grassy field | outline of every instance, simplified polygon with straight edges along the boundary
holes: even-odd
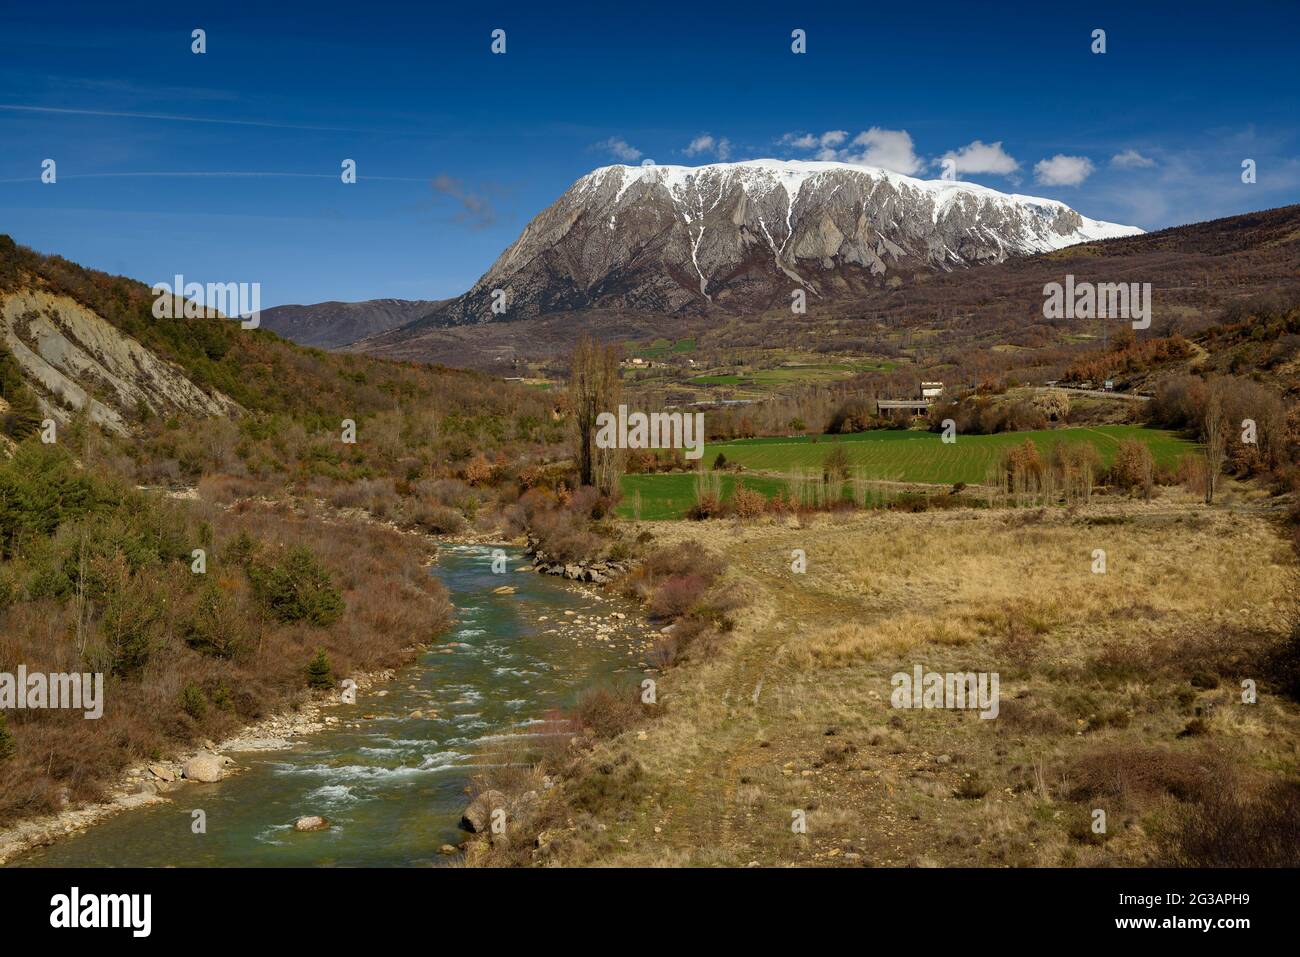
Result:
[[[682,518],[695,501],[695,475],[691,473],[667,473],[655,475],[625,475],[622,479],[623,498],[616,511],[623,518],[635,518],[635,496],[639,491],[641,498],[640,518],[644,520],[653,521]],[[744,476],[745,487],[760,491],[769,498],[785,487],[784,479],[755,476]],[[729,498],[734,490],[736,479],[735,475],[724,475],[721,481],[724,501]]]
[[[1264,661],[1286,636],[1297,571],[1295,558],[1263,513],[1209,509],[1189,498],[1157,501],[1109,503],[1075,516],[1056,510],[1030,521],[1020,512],[886,513],[819,519],[810,524],[658,523],[650,530],[658,545],[681,543],[726,556],[731,591],[749,601],[733,633],[705,657],[658,676],[663,716],[597,751],[592,767],[635,769],[618,780],[599,773],[569,789],[590,806],[599,783],[598,828],[575,820],[555,852],[561,863],[633,866],[1079,866],[1295,862],[1285,815],[1268,803],[1269,788],[1296,779],[1300,710],[1270,682]],[[901,710],[891,706],[891,675],[919,666],[934,671],[1000,672],[1000,713],[992,721],[954,710]],[[1242,677],[1259,677],[1259,703],[1242,703]],[[1093,574],[1090,555],[1100,547],[1110,554],[1108,573]],[[1254,808],[1225,814],[1224,787]],[[807,574],[791,574],[792,550],[807,551]],[[1105,832],[1091,830],[1097,809],[1106,813]],[[792,831],[792,813],[806,818],[806,834]]]
[[[1094,444],[1104,463],[1109,463],[1122,439],[1138,439],[1149,444],[1158,466],[1173,467],[1181,456],[1195,451],[1197,446],[1170,432],[1120,425],[1013,433],[985,436],[959,436],[954,444],[945,445],[938,434],[914,431],[876,431],[836,437],[761,438],[706,445],[704,463],[711,464],[719,452],[754,473],[744,475],[745,485],[770,497],[786,487],[781,476],[797,469],[819,469],[825,456],[839,443],[846,449],[852,467],[864,469],[866,479],[925,484],[982,483],[1007,448],[1032,439],[1044,455],[1058,442]],[[642,520],[681,519],[695,501],[694,474],[625,475],[622,482],[623,500],[617,512],[625,518],[633,517],[633,495],[640,492]],[[735,478],[731,474],[723,478],[724,499],[730,496]]]
[[[1195,450],[1195,445],[1169,432],[1133,426],[1104,426],[1095,428],[1074,428],[977,436],[958,436],[953,444],[944,444],[937,433],[913,431],[874,431],[841,436],[748,439],[707,445],[705,459],[710,462],[719,453],[751,470],[784,473],[796,468],[818,468],[835,444],[843,445],[853,466],[865,469],[868,478],[939,484],[984,482],[990,467],[997,464],[1006,449],[1030,439],[1046,454],[1056,442],[1076,443],[1089,442],[1096,447],[1104,462],[1109,463],[1122,439],[1138,439],[1148,444],[1158,465],[1173,466],[1181,456]]]
[[[628,355],[646,358],[661,358],[671,353],[689,353],[694,351],[696,347],[696,341],[693,337],[674,341],[670,341],[666,339],[658,339],[646,346],[628,345],[626,351]]]
[[[692,384],[710,386],[734,386],[744,389],[751,389],[761,393],[792,385],[803,385],[824,383],[848,378],[858,373],[870,371],[888,371],[897,367],[897,362],[886,360],[863,360],[850,362],[795,362],[742,374],[721,372],[703,374],[691,377],[688,381]]]
[[[734,374],[716,374],[712,375],[701,375],[691,377],[688,381],[693,384],[702,385],[736,385],[742,382],[742,377]]]

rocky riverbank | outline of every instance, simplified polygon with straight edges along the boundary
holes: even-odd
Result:
[[[568,580],[601,584],[607,584],[624,574],[630,566],[627,562],[606,560],[588,561],[583,560],[569,561],[561,560],[550,555],[540,547],[540,542],[530,533],[526,540],[525,550],[532,560],[532,569],[543,574],[561,576]]]
[[[32,848],[43,847],[80,832],[122,812],[172,799],[171,794],[189,782],[212,783],[239,772],[241,767],[228,753],[283,750],[293,746],[295,738],[320,731],[343,719],[322,713],[327,706],[337,703],[337,692],[315,693],[296,710],[279,712],[247,727],[219,744],[206,739],[199,747],[169,759],[136,764],[126,769],[102,801],[66,808],[54,814],[27,819],[0,831],[0,866]],[[358,691],[363,691],[393,679],[394,669],[354,676]],[[411,648],[412,659],[423,646]]]

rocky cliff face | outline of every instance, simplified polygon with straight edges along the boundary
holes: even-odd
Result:
[[[177,412],[202,416],[227,415],[239,407],[225,395],[204,392],[183,374],[98,315],[68,297],[35,290],[0,293],[0,333],[36,394],[44,413],[61,422],[67,422],[70,410],[88,409],[91,419],[120,434],[126,434],[130,418],[142,408],[161,415]]]
[[[1002,193],[964,182],[922,181],[883,170],[836,163],[764,160],[703,166],[604,167],[581,178],[533,221],[469,292],[407,328],[512,320],[577,309],[608,308],[679,314],[766,308],[791,301],[793,290],[803,289],[810,303],[906,280],[918,270],[949,270],[1094,240],[1141,234],[1137,228],[1091,220],[1057,201]]]

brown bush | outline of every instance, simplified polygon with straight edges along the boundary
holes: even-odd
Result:
[[[1064,779],[1071,782],[1066,795],[1071,800],[1084,801],[1101,799],[1114,802],[1119,807],[1138,807],[1148,801],[1168,796],[1181,801],[1201,801],[1206,799],[1221,782],[1235,780],[1234,766],[1222,755],[1213,751],[1190,752],[1145,746],[1111,745],[1087,753],[1075,759],[1068,768]]]
[[[1129,491],[1141,491],[1145,494],[1150,494],[1154,481],[1154,460],[1149,448],[1143,441],[1126,439],[1120,441],[1117,451],[1109,471],[1109,479],[1112,484]]]
[[[540,549],[551,559],[563,562],[590,561],[600,558],[606,547],[606,540],[590,528],[588,516],[569,508],[557,508],[549,511],[538,511],[533,515],[530,527],[536,538]]]
[[[649,611],[654,617],[670,620],[679,618],[690,612],[708,588],[709,582],[704,576],[696,574],[671,575],[658,585],[651,596],[648,606]]]
[[[741,480],[737,479],[730,502],[731,508],[736,517],[743,519],[751,519],[764,514],[767,508],[767,501],[765,496],[760,492],[746,488]]]
[[[574,717],[581,728],[588,730],[598,738],[613,738],[646,719],[648,708],[641,702],[641,689],[636,683],[616,686],[598,686],[584,691],[579,697],[574,710]]]
[[[1215,787],[1200,803],[1182,809],[1163,841],[1166,866],[1197,867],[1294,867],[1300,864],[1300,781],[1273,781],[1260,795],[1247,795],[1227,786]]]
[[[411,511],[409,517],[412,524],[425,531],[434,534],[455,534],[463,531],[466,525],[464,517],[457,510],[432,502],[419,502]]]
[[[472,485],[481,485],[490,483],[496,471],[493,465],[482,452],[478,452],[465,466],[463,472],[464,480]]]
[[[724,511],[723,505],[716,495],[706,493],[700,495],[695,503],[687,510],[686,517],[692,520],[700,521],[720,516]]]

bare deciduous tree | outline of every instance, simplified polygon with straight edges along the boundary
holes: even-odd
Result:
[[[619,449],[602,450],[595,447],[594,437],[597,418],[601,412],[617,413],[617,404],[621,393],[620,350],[617,345],[603,345],[584,334],[575,345],[570,366],[570,390],[577,431],[579,476],[581,485],[598,485],[604,494],[612,494],[617,484],[618,476]]]
[[[1206,482],[1206,504],[1212,504],[1219,477],[1226,459],[1227,423],[1222,397],[1217,390],[1212,389],[1205,407],[1203,422],[1205,456],[1207,469]]]

